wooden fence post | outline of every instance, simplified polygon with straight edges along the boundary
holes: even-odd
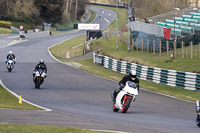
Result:
[[[199,60],[200,58],[200,42],[199,44]]]
[[[191,44],[191,60],[193,57],[193,45],[192,40],[190,44]]]
[[[162,53],[161,48],[161,41],[160,39],[159,48],[159,56],[161,56],[161,51]]]
[[[132,46],[132,52],[134,49],[134,39],[133,37]]]
[[[184,44],[182,40],[182,57],[183,59],[184,57],[184,45],[183,44]]]
[[[167,39],[167,58],[169,55],[169,41]]]
[[[155,54],[155,40],[153,40],[153,54]]]
[[[143,38],[142,40],[142,53],[143,51]]]
[[[176,41],[174,41],[174,59],[176,56]]]
[[[147,55],[149,52],[149,43],[147,38]]]

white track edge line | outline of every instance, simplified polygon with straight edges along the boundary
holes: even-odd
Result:
[[[34,106],[43,109],[43,111],[48,111],[48,112],[53,110],[40,106],[33,103],[32,103],[22,98],[22,101]],[[19,98],[20,96],[15,93],[16,93],[7,88],[3,83],[2,80],[0,79],[0,85],[3,87],[9,92],[16,97]],[[41,111],[41,110],[38,110],[38,111]],[[37,110],[36,111],[37,111]]]

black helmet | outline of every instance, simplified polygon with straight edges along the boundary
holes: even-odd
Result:
[[[40,59],[39,64],[44,64],[44,60],[42,59]]]
[[[133,81],[134,80],[135,80],[137,75],[136,72],[136,70],[130,70],[129,75]]]

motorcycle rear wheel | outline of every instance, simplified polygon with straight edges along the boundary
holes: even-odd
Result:
[[[124,104],[122,109],[122,113],[126,113],[130,105],[131,101],[131,99],[130,98],[126,98],[128,99],[124,99],[126,100]]]

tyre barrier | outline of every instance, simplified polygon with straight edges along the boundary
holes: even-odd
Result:
[[[170,86],[181,88],[185,89],[190,90],[200,91],[200,74],[198,73],[185,72],[173,70],[169,70],[160,68],[144,66],[134,63],[127,62],[125,61],[121,61],[111,58],[107,56],[96,54],[94,51],[93,56],[93,63],[100,65],[111,70],[125,74],[128,74],[131,69],[135,69],[137,73],[137,78],[145,80],[160,84],[164,84]]]

